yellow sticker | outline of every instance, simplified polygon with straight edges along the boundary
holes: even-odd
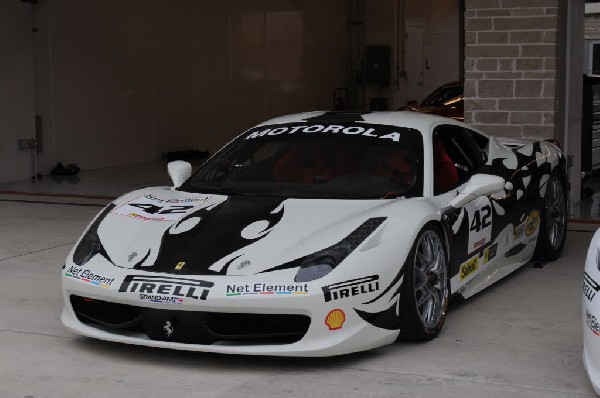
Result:
[[[185,266],[186,262],[180,262],[175,266],[175,270],[180,270]]]
[[[461,265],[460,270],[460,280],[462,281],[469,277],[472,274],[477,271],[478,267],[478,256],[476,256]]]
[[[529,215],[527,219],[525,224],[526,226],[525,232],[526,236],[530,236],[535,232],[539,225],[541,219],[539,211],[535,210],[533,210]]]
[[[488,246],[485,250],[484,248],[483,257],[483,263],[486,264],[489,260],[489,248]]]

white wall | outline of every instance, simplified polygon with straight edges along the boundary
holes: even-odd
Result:
[[[0,0],[0,182],[31,178],[30,152],[17,150],[17,138],[35,138],[33,87],[32,37],[31,9],[29,4],[11,0]]]
[[[194,148],[214,150],[245,129],[267,118],[293,112],[332,108],[334,87],[344,87],[346,75],[346,0],[321,1],[267,0],[40,0],[37,6],[21,5],[26,9],[32,6],[35,23],[39,30],[34,39],[36,89],[36,111],[43,116],[44,136],[44,151],[40,158],[40,168],[46,173],[59,161],[66,163],[75,161],[84,169],[105,167],[160,159],[162,152]]]
[[[423,22],[425,26],[424,43],[424,54],[431,69],[425,69],[424,90],[426,95],[442,84],[458,79],[460,62],[459,57],[459,26],[460,18],[464,18],[460,11],[458,0],[430,0],[410,1],[406,0],[406,21]]]
[[[156,160],[163,152],[193,148],[214,150],[246,128],[267,118],[293,112],[333,108],[333,89],[348,86],[349,80],[356,78],[349,69],[348,39],[350,30],[347,15],[349,4],[347,0],[220,0],[39,0],[37,6],[15,0],[0,0],[3,36],[0,40],[0,51],[17,56],[1,58],[0,103],[0,154],[0,182],[29,178],[29,153],[16,151],[16,137],[34,137],[34,113],[43,117],[43,151],[38,158],[40,171],[46,173],[58,162],[76,162],[84,169],[96,168]],[[425,94],[444,82],[458,78],[458,0],[369,0],[363,2],[365,22],[362,45],[390,45],[392,49],[392,85],[380,94],[390,99],[390,110],[406,103],[405,80],[397,78],[402,65],[401,55],[403,23],[401,17],[408,21],[422,23],[425,28],[424,55],[432,68],[425,71]],[[378,96],[374,86],[366,86],[363,103],[368,108],[368,98]],[[38,29],[38,34],[29,32],[32,25]]]

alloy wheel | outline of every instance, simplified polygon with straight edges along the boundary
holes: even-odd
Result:
[[[424,326],[430,329],[436,327],[440,320],[444,316],[445,308],[445,302],[447,298],[447,271],[445,255],[442,242],[439,237],[434,231],[427,230],[420,237],[416,249],[414,261],[414,285],[415,301],[418,313]]]
[[[546,196],[546,223],[548,238],[549,242],[553,249],[559,248],[562,242],[566,225],[566,200],[561,182],[558,178],[554,177],[549,180],[547,189],[548,189]]]

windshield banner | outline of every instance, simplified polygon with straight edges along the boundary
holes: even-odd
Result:
[[[333,134],[351,136],[358,136],[375,139],[388,140],[398,143],[409,130],[405,128],[393,126],[375,125],[370,124],[366,125],[352,124],[308,124],[294,124],[280,125],[262,126],[251,129],[245,135],[246,140],[268,137],[286,135],[302,135],[306,134],[317,135],[328,135]]]

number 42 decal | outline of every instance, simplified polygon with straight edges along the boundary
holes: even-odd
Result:
[[[470,227],[470,232],[478,232],[492,225],[490,220],[491,214],[491,205],[485,205],[480,209],[474,211]]]
[[[141,221],[177,221],[194,210],[198,206],[190,205],[179,205],[163,203],[159,203],[155,200],[144,198],[137,198],[128,203],[116,208],[113,213],[131,217]]]

